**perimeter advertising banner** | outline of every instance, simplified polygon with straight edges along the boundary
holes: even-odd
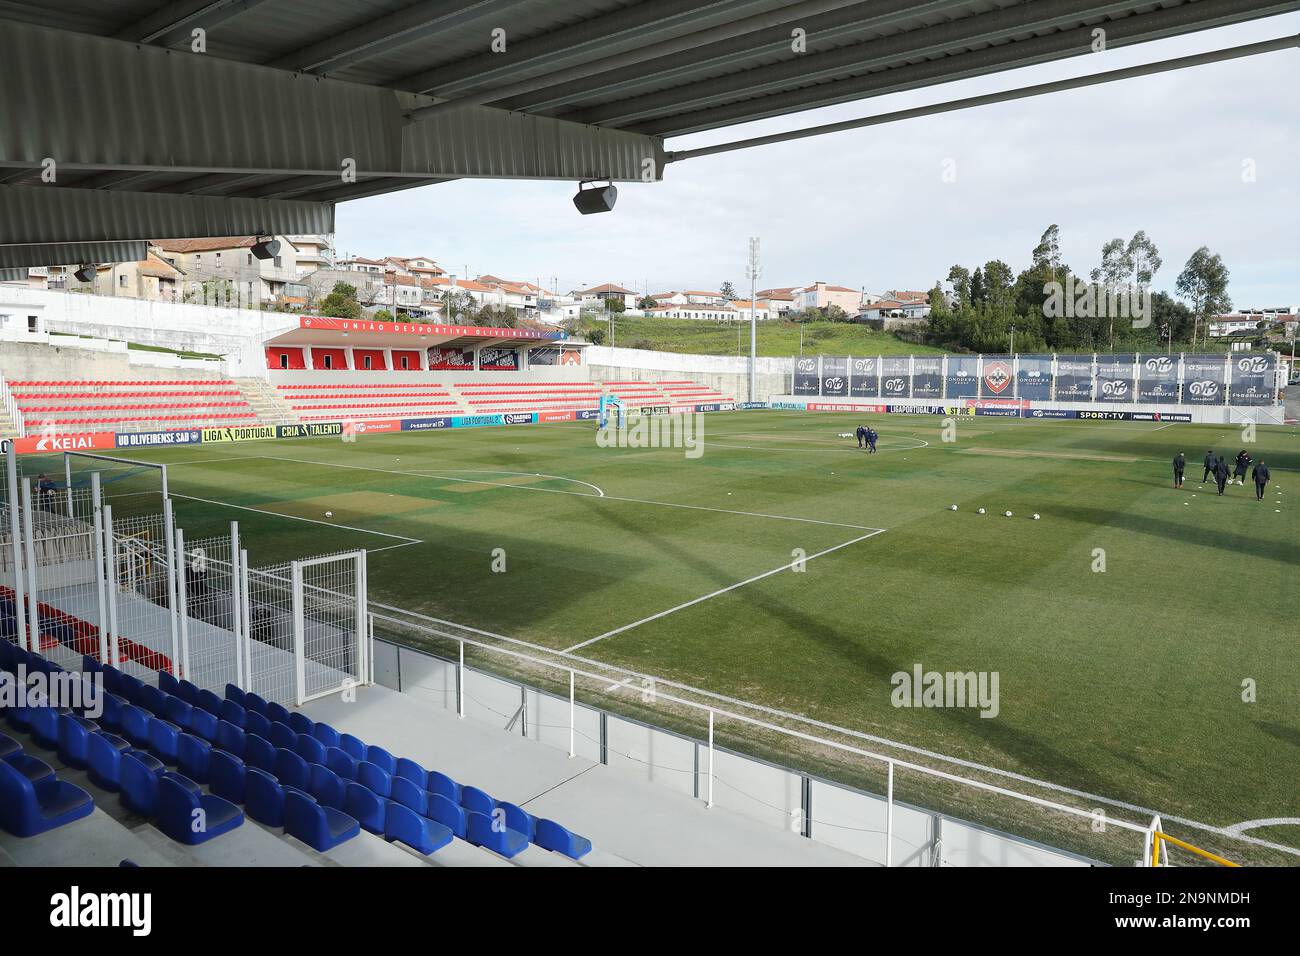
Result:
[[[344,432],[344,425],[340,422],[334,423],[306,423],[277,426],[277,438],[320,437],[341,436]]]
[[[1021,399],[1035,401],[1046,401],[1051,399],[1053,376],[1051,355],[1021,354],[1018,359],[1017,376],[1017,396]]]
[[[1091,402],[1093,394],[1092,387],[1093,355],[1058,355],[1055,383],[1055,400],[1059,402]]]
[[[1134,374],[1134,357],[1130,355],[1113,355],[1099,354],[1096,358],[1096,400],[1100,402],[1131,403],[1136,401],[1133,384]]]
[[[70,451],[88,451],[112,449],[116,447],[116,434],[111,432],[103,433],[51,434],[5,440],[2,447],[7,447],[11,441],[16,454],[39,453],[52,453]]]
[[[445,347],[431,347],[427,350],[428,368],[432,370],[473,370],[474,366],[473,351],[468,349]]]
[[[980,394],[981,398],[1010,398],[1014,396],[1013,357],[1008,355],[984,355],[983,361]]]
[[[1226,356],[1209,354],[1185,354],[1183,358],[1184,378],[1182,400],[1184,404],[1195,405],[1224,405],[1226,396],[1225,377]]]
[[[818,373],[819,360],[815,357],[801,357],[795,360],[792,388],[792,395],[819,395],[820,381]]]
[[[850,359],[846,357],[837,357],[827,356],[822,359],[821,379],[822,383],[822,395],[829,397],[846,397],[849,392],[849,373]]]
[[[132,433],[117,433],[116,438],[116,448],[129,448],[186,445],[200,443],[202,439],[201,429],[186,429],[175,431],[150,432]]]
[[[505,371],[516,371],[519,367],[519,354],[515,349],[501,348],[484,348],[479,351],[479,366],[482,371],[496,370]]]
[[[218,428],[202,428],[202,442],[206,443],[223,442],[240,442],[273,439],[277,438],[277,426],[271,425],[259,425],[255,426],[241,426]]]
[[[1254,406],[1275,404],[1276,360],[1274,353],[1236,353],[1231,356],[1229,394],[1229,404]]]
[[[1138,388],[1137,399],[1140,403],[1160,404],[1176,404],[1178,400],[1178,360],[1176,356],[1166,355],[1139,356]]]
[[[948,398],[976,398],[979,391],[979,356],[970,356],[954,355],[949,357],[946,384]]]
[[[880,390],[879,361],[877,357],[853,357],[850,361],[850,397],[859,398],[875,398],[880,396]]]
[[[910,397],[910,356],[888,356],[880,359],[881,365],[881,397],[886,399]]]
[[[912,397],[919,399],[932,399],[942,397],[944,381],[943,374],[943,356],[915,356],[913,360],[912,375]]]

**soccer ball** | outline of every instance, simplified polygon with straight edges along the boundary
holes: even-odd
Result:
[[[1034,521],[1040,520],[1040,516],[1037,512],[1032,515],[1032,520],[1036,520]]]
[[[983,515],[987,512],[982,507],[978,509],[977,513],[981,515]]]
[[[334,512],[330,511],[326,511],[325,513],[325,517],[330,518],[332,518]]]
[[[1012,517],[1012,512],[1008,510],[1004,512],[1004,516],[1008,517]]]
[[[957,511],[959,507],[955,504],[951,504],[953,505],[950,505],[950,510],[953,511]]]

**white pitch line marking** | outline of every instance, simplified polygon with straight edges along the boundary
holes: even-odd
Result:
[[[290,519],[324,526],[336,529],[341,529],[399,540],[401,544],[387,546],[376,549],[367,549],[368,553],[425,543],[422,539],[416,539],[405,536],[345,525],[338,523],[281,513],[263,509],[173,492],[171,497],[197,501],[214,505],[252,512],[272,517]]]
[[[606,497],[605,492],[597,485],[569,477],[544,474],[486,469],[439,469],[443,471],[447,471],[471,474],[491,474],[530,477],[539,477],[576,483],[593,489],[598,497]],[[491,485],[501,487],[520,487],[509,483],[477,481],[471,479],[451,478],[422,471],[413,471],[404,473],[425,477],[440,478],[448,480]]]
[[[1240,834],[1246,830],[1264,827],[1285,825],[1300,826],[1300,817],[1280,817],[1278,818],[1267,818],[1241,822],[1224,828],[1228,833]]]
[[[564,649],[563,653],[567,654],[600,641],[669,615],[744,586],[790,569],[800,563],[804,563],[880,534],[883,530],[877,529],[869,533],[831,547],[801,559],[797,559],[784,565],[757,575],[634,622],[630,623]]]

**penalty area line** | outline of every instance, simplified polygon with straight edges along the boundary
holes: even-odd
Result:
[[[372,549],[366,549],[368,553],[372,553],[424,543],[423,540],[395,534],[383,532],[277,512],[189,495],[172,493],[172,497],[196,501],[213,505],[247,511],[276,518],[282,518],[315,524],[335,529],[345,530],[397,540],[402,543]]]
[[[683,603],[676,606],[614,629],[564,649],[562,653],[568,654],[597,642],[667,616],[755,582],[791,569],[797,564],[803,563],[831,553],[883,533],[883,529],[876,529],[866,534],[754,576]]]

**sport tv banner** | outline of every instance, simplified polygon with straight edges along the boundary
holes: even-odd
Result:
[[[1271,353],[1235,353],[1231,357],[1229,392],[1229,404],[1251,406],[1270,405],[1275,403],[1275,370],[1276,356]]]
[[[965,356],[953,355],[948,357],[948,365],[946,385],[948,398],[974,398],[978,396],[979,386],[979,367],[980,361],[978,356]]]
[[[910,398],[910,356],[892,356],[881,358],[881,398]]]
[[[834,357],[828,356],[822,358],[821,378],[822,386],[822,395],[829,397],[847,397],[849,388],[849,369],[850,361],[848,357]]]
[[[1059,402],[1091,402],[1093,398],[1092,383],[1093,355],[1058,355],[1055,383],[1055,400]]]
[[[1183,358],[1184,378],[1182,400],[1184,404],[1195,405],[1224,405],[1226,396],[1225,379],[1225,355],[1201,354],[1185,354]]]
[[[850,362],[850,396],[856,398],[879,398],[879,357],[851,357]]]
[[[943,394],[943,356],[915,356],[913,360],[912,379],[912,397],[920,399],[940,398]]]
[[[1138,392],[1138,401],[1142,403],[1159,404],[1176,404],[1178,400],[1178,384],[1177,380],[1178,364],[1178,356],[1164,355],[1140,355],[1139,359]]]
[[[818,372],[819,360],[815,357],[801,357],[796,360],[792,386],[792,395],[810,395],[814,396],[819,394],[820,380]]]
[[[1050,401],[1052,389],[1052,355],[1023,354],[1018,357],[1017,378],[1017,396],[1021,399],[1035,401]]]
[[[1008,355],[983,355],[980,397],[987,398],[1010,398],[1014,397],[1013,357]]]

